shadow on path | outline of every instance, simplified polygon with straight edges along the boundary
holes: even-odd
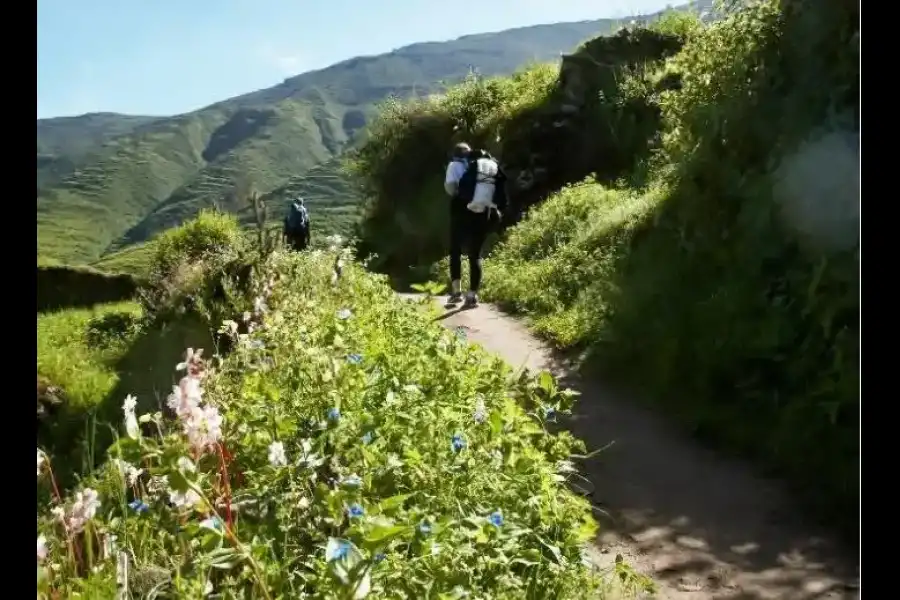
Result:
[[[601,529],[591,556],[600,567],[611,566],[619,553],[637,570],[654,578],[660,588],[659,597],[676,599],[785,600],[858,599],[857,575],[858,553],[842,547],[829,535],[812,524],[777,482],[758,476],[748,464],[721,456],[699,445],[665,420],[605,386],[579,377],[564,358],[552,353],[517,321],[486,304],[472,311],[449,310],[438,318],[446,327],[463,328],[469,340],[501,356],[514,367],[552,371],[564,385],[582,392],[574,416],[565,424],[592,449],[613,445],[581,465],[582,473],[593,485],[579,485],[590,493]]]

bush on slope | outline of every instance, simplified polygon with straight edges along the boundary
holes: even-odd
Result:
[[[700,435],[750,455],[788,477],[827,515],[854,535],[858,505],[859,390],[858,153],[853,141],[858,125],[858,7],[844,2],[758,2],[694,37],[667,68],[680,75],[682,88],[664,93],[664,152],[657,159],[655,182],[641,204],[629,193],[587,188],[565,192],[535,211],[495,253],[487,270],[485,294],[529,312],[539,328],[562,345],[589,346],[596,362],[668,407]],[[624,221],[615,214],[623,205],[635,208]]]
[[[67,515],[96,508],[81,533],[78,519],[69,534],[45,513],[37,521],[51,554],[41,572],[43,590],[109,597],[126,561],[129,592],[136,597],[154,591],[183,597],[200,594],[209,586],[226,597],[311,598],[358,597],[585,598],[596,583],[582,562],[580,547],[596,529],[587,502],[572,495],[562,484],[570,455],[582,448],[567,434],[547,434],[543,421],[552,411],[567,412],[573,398],[544,381],[511,380],[509,369],[406,305],[377,278],[350,264],[333,286],[333,254],[274,255],[257,273],[257,304],[248,321],[223,327],[235,333],[237,345],[229,355],[206,365],[190,356],[183,367],[201,378],[204,406],[217,408],[222,430],[216,429],[214,409],[206,409],[206,429],[193,427],[204,413],[189,414],[175,423],[159,414],[141,416],[143,436],[125,404],[127,432],[110,454],[129,463],[112,463],[88,485],[99,492],[99,508],[93,507],[91,491],[83,490],[80,504],[66,503]],[[214,445],[191,447],[190,440]],[[119,553],[108,544],[115,535]]]

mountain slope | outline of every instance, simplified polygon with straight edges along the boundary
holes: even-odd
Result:
[[[609,31],[618,21],[604,20],[527,27],[500,32],[466,36],[452,41],[413,44],[383,55],[352,58],[329,67],[290,78],[273,87],[226,100],[188,114],[136,123],[130,132],[118,134],[129,122],[108,128],[110,138],[85,136],[106,142],[91,160],[73,166],[63,179],[42,187],[37,197],[39,256],[71,263],[92,262],[123,247],[143,241],[197,213],[201,208],[215,206],[237,212],[245,207],[231,205],[230,193],[238,179],[250,184],[261,193],[271,195],[270,218],[279,219],[288,190],[304,188],[308,171],[339,156],[354,140],[372,116],[378,102],[390,96],[421,96],[435,93],[474,70],[486,76],[508,73],[527,63],[552,61],[584,40]],[[355,212],[356,197],[344,185],[338,198],[310,199],[313,216],[322,209],[336,218],[324,222],[347,223]],[[333,178],[336,162],[323,171]],[[313,180],[323,176],[312,172]]]
[[[450,42],[415,44],[384,55],[351,59],[321,70],[302,74],[273,87],[211,105],[194,113],[158,120],[114,139],[97,160],[79,166],[60,181],[43,189],[37,198],[40,255],[70,262],[89,262],[118,247],[142,241],[204,208],[224,201],[237,176],[245,177],[262,193],[272,192],[301,177],[314,166],[340,154],[371,115],[376,103],[390,95],[422,95],[441,90],[441,82],[458,81],[474,68],[486,75],[510,72],[525,62],[552,60],[587,38],[611,28],[612,20],[539,26],[464,37]]]
[[[153,121],[156,117],[125,115],[114,113],[90,113],[81,116],[41,119],[37,120],[37,184],[39,188],[54,184],[70,173],[76,166],[101,149],[105,143],[118,136],[130,133],[139,127]]]

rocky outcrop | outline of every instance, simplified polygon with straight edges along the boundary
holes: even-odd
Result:
[[[659,126],[658,109],[650,98],[637,99],[624,97],[620,81],[651,64],[676,54],[684,44],[681,38],[641,28],[620,30],[614,35],[596,38],[586,43],[574,53],[563,57],[558,84],[546,103],[518,117],[504,129],[508,132],[502,144],[502,156],[514,185],[510,195],[519,214],[560,187],[583,179],[593,173],[602,181],[611,181],[630,171],[642,154],[647,152]],[[667,88],[678,84],[670,76],[663,83]]]

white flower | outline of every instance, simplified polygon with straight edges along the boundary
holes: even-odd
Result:
[[[199,349],[195,352],[193,348],[188,348],[186,351],[184,361],[177,364],[175,368],[178,372],[179,371],[187,370],[190,365],[194,362],[200,359],[203,351],[202,349]]]
[[[283,443],[278,441],[270,443],[268,450],[268,462],[274,467],[281,467],[287,465],[287,460],[284,449]]]
[[[486,408],[484,400],[481,396],[477,400],[475,410],[473,414],[473,418],[475,422],[480,424],[484,422],[486,418]]]
[[[176,463],[179,470],[188,473],[192,473],[196,471],[196,467],[194,463],[190,459],[186,457],[180,457]]]
[[[94,490],[90,488],[85,489],[76,493],[75,500],[68,512],[68,514],[59,507],[55,508],[52,512],[56,517],[61,519],[65,526],[69,534],[76,534],[83,530],[85,524],[95,516],[100,504],[98,493]]]
[[[260,315],[264,313],[269,309],[266,303],[265,298],[261,297],[258,297],[254,299],[253,311],[255,314]]]
[[[133,486],[137,484],[138,479],[145,470],[137,468],[126,461],[118,459],[114,459],[114,464],[117,466],[120,473],[126,480],[129,486]]]
[[[133,439],[137,439],[140,435],[140,429],[137,418],[134,413],[126,414],[125,423],[126,431],[129,437]]]
[[[44,465],[46,461],[46,456],[44,452],[37,448],[37,476],[41,475]]]
[[[189,489],[184,493],[173,490],[169,490],[169,500],[175,507],[180,509],[185,508],[190,508],[198,504],[201,500],[200,496],[194,491]]]
[[[202,391],[199,380],[193,377],[188,376],[181,379],[178,385],[173,387],[173,392],[169,396],[167,400],[167,404],[179,417],[184,418],[192,414],[193,410],[198,407],[202,400]]]
[[[48,552],[47,545],[47,541],[44,535],[39,535],[37,538],[37,561],[40,562],[46,559]]]
[[[235,321],[231,320],[224,320],[221,327],[219,331],[221,333],[226,333],[232,335],[236,334],[238,329],[238,325]]]
[[[221,429],[222,419],[216,407],[207,406],[202,408],[194,407],[189,416],[184,419],[184,432],[193,448],[197,450],[205,449],[216,444],[221,436]]]
[[[128,394],[125,399],[122,406],[123,411],[126,417],[129,415],[133,415],[137,405],[137,401],[134,395]]]

